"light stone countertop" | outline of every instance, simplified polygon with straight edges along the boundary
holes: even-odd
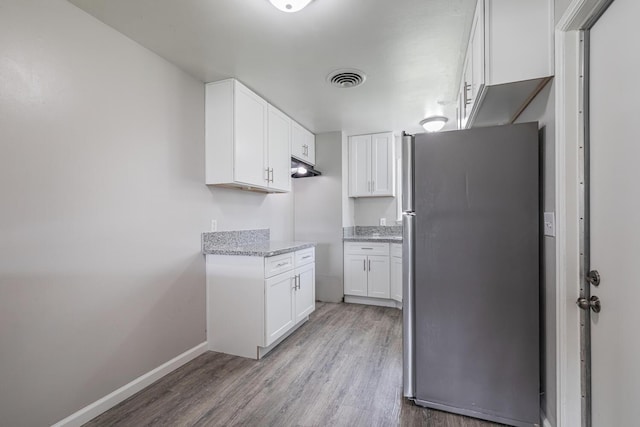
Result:
[[[312,247],[315,247],[316,244],[312,242],[286,241],[264,241],[260,242],[248,243],[240,245],[218,245],[205,243],[203,247],[203,253],[206,255],[225,255],[248,256],[269,257]]]
[[[397,243],[402,243],[403,239],[403,236],[383,235],[378,236],[370,235],[359,235],[355,236],[344,237],[342,241],[349,242],[364,242]]]

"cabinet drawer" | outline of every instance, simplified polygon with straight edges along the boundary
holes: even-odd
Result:
[[[390,250],[392,258],[393,257],[402,257],[402,244],[394,243],[390,245]]]
[[[304,265],[315,261],[315,250],[313,247],[306,249],[300,250],[295,252],[295,265],[296,267]]]
[[[345,245],[345,253],[352,254],[375,255],[389,255],[389,243],[380,243],[358,242],[346,242]]]
[[[289,252],[291,253],[287,253],[275,256],[265,258],[265,279],[273,276],[294,269],[294,252]]]

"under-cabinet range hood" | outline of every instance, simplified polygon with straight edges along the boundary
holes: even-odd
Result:
[[[313,166],[301,161],[291,157],[291,178],[300,178],[317,176],[321,175],[321,172],[315,169]]]

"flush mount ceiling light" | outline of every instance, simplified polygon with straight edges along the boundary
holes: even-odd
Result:
[[[442,129],[447,122],[449,118],[442,116],[434,116],[423,119],[419,124],[428,132],[436,132]]]
[[[269,0],[271,3],[273,5],[281,11],[290,13],[297,12],[301,10],[309,4],[313,0]]]

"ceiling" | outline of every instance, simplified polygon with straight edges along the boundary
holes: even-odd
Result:
[[[314,133],[342,130],[348,134],[394,131],[420,132],[418,122],[428,115],[443,114],[449,117],[448,128],[455,124],[455,102],[464,54],[476,0],[315,0],[305,9],[296,13],[283,13],[264,0],[68,0],[80,8],[181,68],[203,82],[235,77]],[[368,74],[363,86],[346,89],[335,88],[326,82],[326,75],[338,68],[356,68]]]

